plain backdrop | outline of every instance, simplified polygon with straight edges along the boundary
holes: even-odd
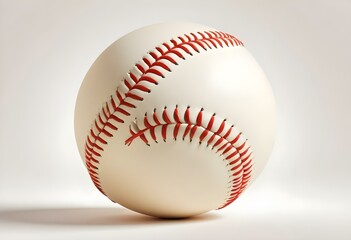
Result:
[[[0,239],[7,239],[215,239],[351,239],[351,153],[351,107],[351,0],[321,1],[233,1],[218,0],[214,1],[94,1],[90,0],[62,1],[26,1],[0,0]],[[114,205],[94,188],[79,156],[74,137],[73,116],[76,96],[81,82],[91,65],[101,52],[118,38],[133,30],[146,25],[170,20],[184,20],[204,24],[235,35],[242,40],[265,71],[272,85],[276,99],[279,121],[276,143],[269,163],[263,173],[245,194],[228,208],[191,219],[173,221],[159,220],[143,216]]]

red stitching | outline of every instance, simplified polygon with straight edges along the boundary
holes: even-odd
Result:
[[[103,146],[109,143],[107,139],[113,137],[114,132],[118,131],[118,125],[124,123],[124,117],[131,115],[130,111],[137,106],[131,102],[136,101],[143,101],[142,93],[151,93],[150,86],[144,83],[158,85],[159,80],[164,77],[164,71],[171,72],[172,65],[178,65],[177,58],[186,59],[187,55],[191,56],[195,53],[200,53],[199,49],[207,50],[215,48],[224,47],[223,42],[228,47],[243,46],[243,43],[231,35],[217,31],[205,32],[185,34],[162,44],[151,51],[138,62],[134,66],[118,86],[116,92],[111,96],[109,100],[102,105],[102,109],[94,120],[91,128],[86,138],[85,147],[85,160],[88,171],[93,182],[98,189],[104,194],[97,172],[98,168],[99,160],[104,149]],[[183,138],[187,136],[189,131],[191,138],[196,133],[197,127],[188,130],[187,134],[184,134]],[[176,125],[177,131],[173,134],[177,137],[180,126],[180,119],[179,118]],[[156,136],[154,131],[150,130],[151,137],[156,141]],[[208,122],[207,131],[212,127],[211,122]],[[205,134],[199,139],[204,139],[206,134]],[[128,89],[125,93],[123,89]],[[166,134],[164,129],[164,135]]]
[[[194,138],[195,134],[198,130],[200,131],[199,144],[201,144],[205,138],[204,133],[212,133],[212,135],[207,141],[207,146],[211,146],[211,150],[218,148],[216,152],[220,152],[220,155],[228,162],[227,166],[234,165],[230,169],[232,176],[236,178],[232,183],[230,191],[230,196],[220,208],[227,206],[237,198],[245,188],[251,176],[252,160],[253,157],[251,149],[247,142],[247,140],[243,138],[241,132],[234,133],[234,125],[229,125],[225,119],[221,121],[221,122],[217,130],[213,128],[214,122],[219,120],[214,113],[207,124],[203,122],[203,108],[197,113],[195,121],[191,121],[191,110],[189,106],[184,110],[183,116],[185,120],[181,122],[180,111],[177,105],[173,110],[172,114],[169,114],[166,106],[160,114],[155,109],[152,115],[155,123],[151,125],[147,112],[145,115],[143,120],[144,126],[141,130],[136,122],[130,126],[130,131],[131,135],[125,142],[128,146],[132,144],[133,141],[139,138],[146,144],[150,146],[146,133],[150,132],[151,137],[157,144],[157,136],[154,129],[161,128],[161,136],[164,142],[167,140],[167,129],[173,127],[173,132],[172,136],[176,141],[181,126],[185,127],[183,137],[183,141],[187,135],[191,142]],[[231,144],[231,139],[235,139],[235,143]],[[173,116],[172,120],[169,116]],[[214,139],[218,139],[214,142],[213,144]]]

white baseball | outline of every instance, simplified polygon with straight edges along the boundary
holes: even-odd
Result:
[[[234,201],[258,175],[265,166],[272,148],[275,136],[276,113],[274,99],[271,88],[262,70],[240,40],[229,34],[198,24],[177,22],[158,24],[142,28],[126,35],[115,42],[102,53],[91,67],[82,84],[77,99],[75,113],[75,133],[80,154],[96,187],[111,200],[137,212],[159,217],[186,217],[225,207]]]

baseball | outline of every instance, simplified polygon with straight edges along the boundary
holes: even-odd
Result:
[[[75,110],[75,132],[78,149],[92,181],[98,190],[112,201],[137,212],[157,217],[172,218],[187,217],[226,207],[236,200],[258,176],[266,164],[273,146],[275,136],[276,116],[275,104],[272,90],[263,71],[241,41],[232,35],[203,25],[181,22],[151,25],[129,33],[110,45],[96,60],[85,77],[78,94]]]

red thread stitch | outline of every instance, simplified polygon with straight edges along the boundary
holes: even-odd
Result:
[[[144,126],[140,129],[136,122],[132,125],[130,125],[130,131],[131,135],[124,143],[128,145],[131,145],[133,141],[139,138],[150,147],[150,144],[146,133],[150,132],[151,138],[157,143],[157,135],[155,134],[155,130],[160,128],[161,136],[165,142],[167,138],[167,129],[173,129],[172,137],[176,140],[181,126],[185,128],[183,136],[183,140],[188,136],[191,142],[194,138],[196,131],[199,131],[199,145],[204,141],[212,150],[216,148],[225,161],[228,161],[227,166],[232,166],[229,171],[234,178],[231,183],[230,194],[223,205],[218,208],[222,208],[228,205],[236,199],[237,199],[246,186],[251,176],[252,162],[252,151],[246,140],[238,130],[234,130],[234,126],[227,123],[226,119],[221,120],[213,114],[210,118],[207,124],[203,121],[204,108],[203,108],[197,113],[195,121],[191,121],[191,111],[190,107],[187,107],[182,114],[185,121],[181,121],[180,111],[177,105],[171,114],[168,114],[166,106],[160,114],[155,109],[153,113],[154,124],[150,124],[147,112],[145,115],[143,120]],[[216,130],[213,126],[215,121],[222,121]],[[204,133],[210,133],[213,135],[205,141]],[[160,119],[162,119],[164,123],[161,123]],[[234,138],[235,142],[231,143]],[[173,115],[173,118],[168,117]],[[218,139],[215,141],[212,139]]]
[[[195,33],[185,34],[162,44],[151,51],[137,63],[133,67],[128,74],[122,81],[115,92],[108,101],[103,104],[100,112],[98,113],[86,138],[85,147],[85,160],[87,169],[92,180],[95,185],[102,193],[106,195],[102,188],[97,170],[104,149],[104,145],[108,144],[108,138],[113,137],[113,134],[118,130],[118,126],[124,123],[125,117],[130,115],[130,110],[137,107],[135,103],[143,100],[143,93],[151,93],[151,85],[158,85],[158,81],[163,78],[165,72],[171,72],[172,65],[178,65],[178,61],[186,59],[187,55],[191,56],[195,53],[200,53],[199,49],[207,50],[215,48],[224,47],[223,43],[228,47],[243,46],[242,42],[233,36],[226,33],[215,31],[204,31]],[[154,137],[154,132],[150,134]],[[191,130],[195,132],[196,128]]]

